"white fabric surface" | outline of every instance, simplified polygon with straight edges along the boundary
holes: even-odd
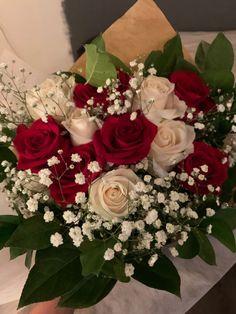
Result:
[[[33,70],[35,80],[40,80],[48,74],[59,69],[68,69],[73,62],[69,44],[68,33],[61,7],[61,0],[0,0],[0,63],[13,58],[24,65]],[[106,313],[115,314],[155,314],[183,314],[189,309],[224,275],[236,261],[236,256],[214,240],[217,256],[217,266],[208,266],[198,258],[186,261],[176,258],[174,262],[180,273],[182,281],[182,300],[165,292],[153,290],[133,281],[129,284],[117,284],[112,293],[99,304],[91,309],[76,312],[81,313],[102,314]],[[0,314],[15,314],[18,299],[28,272],[23,265],[23,260],[20,258],[9,263],[7,250],[2,250],[0,254]],[[214,37],[216,33],[182,33],[182,38],[186,48],[193,52],[201,39],[210,40]],[[4,196],[0,193],[0,215],[8,211]],[[226,33],[233,43],[236,52],[236,31]],[[28,308],[19,313],[28,313]]]

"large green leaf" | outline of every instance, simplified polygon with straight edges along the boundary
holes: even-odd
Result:
[[[153,267],[149,267],[146,258],[143,262],[134,264],[135,268],[135,272],[133,278],[139,281],[148,286],[153,288],[167,291],[176,295],[180,297],[180,277],[175,267],[171,261],[165,256],[160,256],[156,263],[155,263]]]
[[[120,69],[129,74],[131,74],[131,72],[130,70],[119,58],[112,54],[108,52],[107,53],[108,57],[109,55],[110,60],[112,63],[116,68],[116,69]],[[105,42],[102,36],[102,34],[100,34],[90,43],[96,45],[98,51],[102,52],[106,52]]]
[[[198,67],[201,71],[204,71],[205,69],[206,60],[208,51],[209,50],[210,44],[205,41],[201,41],[197,49],[195,57],[195,62]]]
[[[105,240],[84,241],[80,246],[81,254],[82,273],[85,277],[88,275],[93,274],[98,275],[100,272],[105,262],[104,258],[104,254],[107,248],[113,248],[115,241],[112,237],[111,239]]]
[[[26,254],[27,250],[25,249],[20,248],[10,247],[10,260],[16,259],[18,257],[22,255]]]
[[[221,209],[216,212],[215,217],[221,219],[226,223],[228,224],[231,229],[232,230],[236,229],[236,208],[224,208],[226,209]]]
[[[232,45],[228,39],[227,39],[223,33],[219,33],[216,37],[212,43],[208,48],[206,60],[205,65],[205,67],[208,71],[208,69],[212,70],[214,69],[218,71],[231,71],[234,63],[234,53]]]
[[[170,40],[165,44],[159,67],[158,75],[168,77],[174,70],[176,63],[179,58],[183,58],[183,53],[181,39],[178,33],[175,37]]]
[[[8,215],[4,215],[0,216],[0,249],[2,249],[5,245],[8,240],[14,232],[18,226],[19,222],[19,220],[18,216]]]
[[[231,229],[227,223],[223,220],[219,218],[215,218],[215,217],[211,220],[212,228],[212,235],[216,238],[222,243],[229,248],[232,252],[236,252],[236,245],[234,235]]]
[[[102,268],[101,272],[107,276],[114,279],[118,280],[122,282],[129,282],[130,280],[130,278],[125,276],[125,265],[122,261],[115,257],[115,258],[110,261],[105,262]]]
[[[179,34],[176,35],[176,36],[171,39],[166,43],[164,47],[163,52],[157,51],[152,51],[148,57],[145,62],[145,69],[144,74],[146,75],[148,74],[147,70],[151,67],[154,67],[157,71],[158,76],[161,76],[168,77],[175,69],[176,64],[178,59],[183,58],[183,53],[181,40]]]
[[[39,251],[36,256],[36,263],[30,272],[22,293],[19,304],[19,308],[32,303],[50,300],[59,296],[73,289],[82,278],[81,273],[81,266],[79,256],[79,251],[75,249],[59,248],[54,248],[53,247]]]
[[[198,242],[199,246],[199,251],[198,255],[207,263],[211,265],[216,265],[216,261],[215,254],[213,247],[208,238],[202,231],[198,230],[194,230],[192,231]]]
[[[199,72],[195,66],[189,62],[184,59],[183,57],[179,57],[177,60],[174,70],[177,71],[187,71],[194,72],[198,74],[199,74]]]
[[[6,246],[10,247],[14,247],[28,249],[37,250],[46,248],[50,246],[50,236],[54,233],[60,230],[60,225],[55,222],[46,223],[41,215],[37,215],[25,220],[21,223],[19,225],[8,241],[7,240]]]
[[[232,72],[228,70],[224,70],[210,69],[202,73],[201,75],[204,81],[213,89],[213,93],[214,93],[219,89],[220,89],[224,92],[226,92],[232,90],[234,83],[234,76]]]
[[[63,307],[80,308],[84,308],[89,307],[94,305],[100,301],[112,290],[117,281],[109,278],[98,277],[94,276],[90,276],[81,280],[80,280],[73,290],[62,296],[58,304]]]
[[[106,51],[105,42],[102,36],[102,34],[99,34],[96,38],[92,40],[91,44],[94,44],[97,48],[99,51],[104,52]]]
[[[87,83],[89,83],[94,86],[98,87],[99,86],[104,86],[106,79],[110,78],[111,79],[115,79],[117,78],[117,74],[115,66],[112,63],[109,56],[106,52],[102,52],[98,50],[96,45],[94,44],[88,44],[90,45],[85,45],[86,55],[86,77]]]
[[[188,238],[187,240],[183,245],[183,246],[178,245],[177,248],[178,254],[179,252],[179,257],[186,259],[191,259],[198,255],[199,251],[199,244],[195,236],[191,233],[190,233]]]
[[[144,64],[145,68],[144,73],[145,76],[149,75],[148,69],[152,68],[152,67],[156,69],[157,73],[158,71],[158,65],[162,56],[162,52],[160,51],[152,51],[148,56]]]
[[[224,183],[222,187],[221,196],[220,194],[221,199],[223,202],[227,202],[231,200],[232,200],[233,194],[234,188],[235,190],[235,185],[236,169],[236,165],[229,169],[228,174],[228,178]],[[235,222],[235,227],[233,228],[236,228],[236,224]]]

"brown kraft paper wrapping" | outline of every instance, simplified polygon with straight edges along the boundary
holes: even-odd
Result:
[[[106,45],[106,50],[119,58],[127,65],[133,60],[139,57],[143,60],[153,50],[162,50],[165,43],[177,34],[163,13],[153,0],[138,0],[125,14],[111,25],[103,34]],[[86,58],[84,53],[75,63],[71,69],[72,72],[78,72],[82,68],[82,76],[84,74]],[[185,58],[192,62],[192,61],[189,55],[185,50]]]

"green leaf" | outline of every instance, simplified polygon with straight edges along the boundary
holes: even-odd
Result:
[[[118,280],[122,282],[129,282],[130,280],[130,278],[125,276],[125,264],[117,258],[113,258],[111,261],[107,261],[103,266],[101,272],[107,276],[114,279]]]
[[[198,67],[201,71],[203,71],[205,70],[205,66],[207,55],[210,45],[210,44],[205,41],[201,41],[197,49],[195,58],[195,62]]]
[[[92,40],[91,44],[94,44],[97,48],[99,51],[104,52],[106,51],[105,42],[102,36],[102,34],[100,34],[93,40]]]
[[[0,163],[5,160],[9,161],[10,162],[14,165],[16,164],[17,160],[16,156],[9,148],[5,147],[0,147]]]
[[[75,287],[78,282],[82,279],[81,272],[81,266],[79,256],[79,251],[75,249],[59,248],[54,248],[52,247],[47,249],[39,251],[36,256],[36,263],[30,272],[22,293],[19,304],[19,308],[33,303],[50,300],[66,293]]]
[[[198,242],[199,246],[199,251],[198,255],[207,263],[211,265],[216,265],[216,261],[215,254],[213,247],[210,242],[208,238],[204,233],[199,230],[196,230],[196,229],[192,231]]]
[[[87,83],[89,83],[92,85],[97,87],[105,85],[106,79],[110,78],[111,79],[115,79],[117,78],[117,74],[115,66],[112,64],[109,56],[107,53],[98,51],[97,47],[93,44],[88,44],[90,45],[85,45],[86,55],[86,75]]]
[[[206,70],[228,71],[229,72],[231,71],[234,63],[234,53],[232,45],[228,39],[227,39],[223,33],[219,33],[214,40],[208,49],[205,65]]]
[[[29,269],[31,268],[32,261],[33,255],[33,250],[27,250],[26,256],[25,259],[25,267]]]
[[[46,223],[41,215],[37,215],[32,217],[25,220],[20,224],[5,245],[9,247],[14,247],[27,249],[38,250],[46,248],[51,246],[50,241],[50,236],[56,232],[60,230],[60,225],[55,222]]]
[[[166,43],[163,50],[163,53],[159,51],[152,51],[145,62],[145,70],[144,74],[148,76],[148,74],[147,70],[151,67],[153,66],[157,71],[158,76],[168,77],[174,70],[178,59],[181,58],[183,59],[183,53],[181,40],[179,34],[177,34],[177,35]]]
[[[181,40],[181,39],[178,33],[175,37],[170,40],[165,44],[163,54],[161,59],[161,63],[159,65],[158,75],[168,77],[173,71],[175,67],[177,61],[180,57],[183,58],[183,52]]]
[[[11,247],[10,250],[10,260],[12,260],[26,253],[27,251],[27,250],[20,248]]]
[[[226,209],[221,209],[216,212],[215,217],[216,218],[222,219],[226,224],[228,224],[231,229],[232,230],[236,229],[236,208],[224,208]]]
[[[228,178],[224,183],[222,187],[221,196],[220,194],[221,201],[225,202],[229,202],[232,199],[233,195],[233,191],[235,191],[235,183],[236,169],[236,165],[231,168],[229,168],[228,174]],[[236,223],[235,226],[234,228],[236,228]]]
[[[145,76],[149,75],[148,70],[153,67],[158,71],[158,65],[160,61],[162,56],[162,52],[160,51],[152,51],[147,58],[144,63],[145,68],[144,72],[144,76]]]
[[[207,70],[201,74],[201,76],[205,82],[206,83],[213,89],[213,93],[216,93],[217,90],[220,89],[224,92],[231,91],[233,87],[234,83],[234,76],[232,72],[228,70],[217,70],[212,69],[214,70]]]
[[[111,238],[107,240],[101,240],[85,241],[81,244],[80,249],[82,253],[81,254],[82,273],[84,277],[85,276],[92,274],[98,275],[100,272],[105,262],[104,258],[104,254],[107,248],[113,248],[115,241],[113,238]]]
[[[18,216],[5,215],[1,215],[3,216],[0,216],[0,250],[3,248],[8,240],[14,232],[18,226],[19,222],[19,220]]]
[[[227,223],[220,219],[215,217],[211,219],[212,229],[212,235],[233,252],[236,252],[236,245],[234,235],[231,229]]]
[[[176,63],[175,68],[174,70],[177,71],[187,71],[194,72],[198,74],[199,72],[195,66],[182,58],[181,56],[180,59],[179,57]]]
[[[105,42],[102,36],[102,34],[99,35],[90,43],[96,45],[97,48],[99,52],[106,52],[110,59],[111,63],[117,68],[115,69],[120,69],[129,74],[131,74],[131,71],[119,58],[112,54],[106,51]]]
[[[14,153],[8,148],[4,146],[0,146],[0,184],[6,177],[6,173],[4,171],[5,168],[1,166],[2,161],[6,160],[13,164],[14,165],[16,165],[17,161],[17,159]]]
[[[199,244],[195,236],[191,233],[190,233],[188,238],[186,242],[183,245],[183,246],[178,245],[177,248],[178,253],[179,251],[179,257],[186,259],[191,259],[198,255],[199,251]]]
[[[116,69],[120,69],[129,74],[131,74],[132,73],[130,69],[117,57],[109,53],[107,53],[110,59],[110,60],[116,68]]]
[[[92,276],[80,280],[73,290],[66,294],[62,296],[59,302],[59,306],[63,307],[78,308],[86,308],[92,306],[96,304],[100,301],[112,290],[116,283],[116,281],[112,279],[100,277]]]
[[[135,272],[133,278],[152,288],[163,290],[167,291],[176,295],[180,297],[180,278],[178,273],[175,267],[171,261],[165,256],[160,256],[156,263],[155,263],[153,267],[149,267],[146,259],[140,263],[134,263],[135,268]]]

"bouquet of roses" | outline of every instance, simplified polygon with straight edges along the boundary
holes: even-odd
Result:
[[[18,215],[0,217],[0,248],[9,247],[12,259],[26,253],[26,265],[30,268],[33,251],[36,251],[34,265],[31,269],[20,300],[19,307],[32,303],[60,297],[59,305],[76,308],[87,307],[97,303],[107,295],[118,281],[129,282],[131,277],[150,287],[165,290],[180,296],[180,278],[175,267],[167,255],[189,259],[199,255],[207,264],[215,265],[215,254],[208,235],[215,237],[232,251],[236,251],[236,247],[233,230],[236,226],[235,190],[236,158],[236,92],[232,70],[234,59],[232,45],[222,33],[211,44],[201,41],[196,54],[195,65],[185,60],[179,34],[165,44],[163,51],[152,51],[145,61],[133,60],[127,65],[106,50],[102,36],[97,37],[91,44],[86,45],[86,79],[77,73],[57,72],[40,85],[30,90],[24,89],[26,73],[22,68],[22,80],[17,81],[8,66],[1,64],[0,143],[0,177],[12,208]]]

